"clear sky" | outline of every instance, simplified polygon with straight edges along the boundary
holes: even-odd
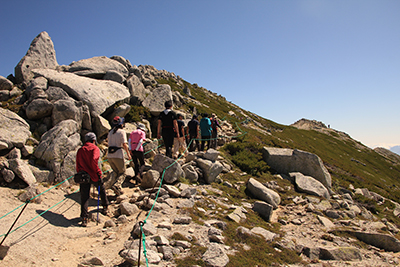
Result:
[[[288,125],[302,118],[319,120],[335,129],[346,132],[353,138],[371,147],[382,146],[387,148],[400,144],[399,102],[400,92],[400,1],[338,0],[333,1],[311,0],[258,0],[196,0],[97,1],[24,1],[14,0],[1,2],[0,75],[5,77],[14,72],[14,68],[27,51],[32,40],[42,31],[48,32],[55,46],[57,60],[60,65],[67,65],[74,61],[91,57],[121,55],[135,65],[152,65],[157,68],[173,72],[189,82],[195,83],[221,95],[241,107],[278,123]]]

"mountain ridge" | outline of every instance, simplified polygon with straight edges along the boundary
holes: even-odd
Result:
[[[29,165],[41,191],[49,184],[64,181],[74,173],[74,154],[81,143],[81,137],[88,131],[96,132],[102,154],[107,150],[106,134],[110,128],[109,121],[116,115],[127,117],[127,129],[134,130],[138,122],[146,123],[150,136],[155,136],[157,114],[163,110],[163,102],[172,98],[175,110],[189,119],[192,114],[215,113],[221,121],[223,134],[218,140],[218,151],[198,152],[176,162],[188,173],[212,177],[210,184],[179,182],[162,188],[161,198],[152,217],[154,224],[148,223],[145,234],[155,239],[147,240],[152,260],[166,266],[174,266],[168,259],[176,258],[176,266],[200,265],[217,266],[244,266],[244,261],[261,266],[267,262],[277,265],[301,266],[302,260],[313,266],[320,260],[328,260],[334,266],[341,266],[343,260],[349,265],[357,265],[360,259],[374,267],[399,263],[383,244],[355,245],[352,239],[326,230],[334,227],[338,232],[345,227],[356,229],[350,234],[358,235],[366,229],[376,235],[374,239],[398,237],[400,200],[400,168],[392,154],[368,148],[345,133],[332,129],[319,121],[302,119],[288,126],[279,124],[239,107],[218,94],[186,81],[176,74],[147,65],[135,66],[121,56],[91,58],[60,66],[54,62],[55,58],[34,58],[42,70],[29,69],[32,58],[20,61],[19,82],[11,76],[0,80],[2,104],[1,115],[10,118],[10,110],[15,111],[14,125],[8,124],[15,131],[6,137],[0,135],[1,167],[1,181],[8,200],[14,204],[17,197],[25,197],[29,190],[16,177],[13,182],[17,167]],[[114,249],[124,247],[118,254],[114,251],[108,253],[104,265],[135,264],[138,243],[137,223],[128,239],[129,228],[135,220],[129,210],[142,219],[151,206],[150,197],[154,190],[150,188],[144,190],[127,180],[129,195],[116,199],[112,206],[112,214],[102,217],[104,225],[89,228],[86,238],[94,242],[102,236],[101,251],[105,254],[110,243]],[[295,173],[287,174],[279,173],[266,163],[263,153],[266,146],[284,150],[288,156],[294,151],[308,155],[315,155],[318,162],[322,161],[332,178],[332,198],[318,197],[299,192],[296,180],[310,181],[315,186],[315,179]],[[248,184],[267,192],[272,190],[279,200],[274,203],[274,210],[265,202],[256,200]],[[85,256],[73,255],[73,261],[84,266],[103,261],[99,255],[85,244]],[[48,35],[41,33],[31,46],[38,43],[47,55],[55,55],[54,47]],[[52,198],[62,199],[64,193],[70,196],[76,185],[67,181]],[[170,160],[157,153],[157,161],[153,153],[147,161],[149,169],[153,161],[171,164]],[[66,225],[70,226],[79,210],[74,206],[75,212],[69,211]],[[222,172],[218,176],[202,165],[206,163]],[[69,238],[83,238],[79,230],[74,229]],[[155,139],[146,150],[150,153],[159,143]],[[41,255],[39,261],[49,265],[47,255]],[[214,251],[206,250],[209,245],[222,257],[210,255]],[[69,266],[64,255],[59,266]],[[47,218],[57,226],[61,224],[55,219]],[[36,182],[25,180],[33,189]],[[262,255],[251,260],[247,255]],[[25,134],[14,139],[17,132]],[[121,264],[119,256],[127,261]],[[31,52],[25,56],[38,56]],[[26,122],[16,126],[18,120]],[[152,178],[149,171],[146,180]],[[12,264],[13,258],[5,259]],[[368,247],[373,245],[383,250]],[[59,261],[54,256],[51,261]]]

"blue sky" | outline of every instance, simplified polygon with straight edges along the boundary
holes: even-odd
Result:
[[[150,65],[173,72],[189,82],[195,83],[221,95],[243,108],[276,122],[288,125],[302,118],[319,120],[335,129],[346,132],[353,138],[371,147],[382,146],[387,148],[400,144],[399,102],[400,96],[400,1],[376,1],[362,0],[344,1],[290,0],[272,1],[239,0],[123,1],[2,1],[0,52],[0,76],[6,76],[14,72],[14,68],[27,51],[32,40],[42,31],[48,32],[55,46],[57,60],[60,65],[67,65],[74,61],[90,57],[121,55],[136,65]]]

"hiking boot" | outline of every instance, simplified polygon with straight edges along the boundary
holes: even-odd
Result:
[[[106,215],[107,215],[108,207],[109,206],[104,206],[101,211],[101,214]]]
[[[81,226],[83,227],[87,227],[88,222],[88,218],[82,218]]]
[[[117,196],[119,196],[123,194],[122,190],[115,186],[112,186],[112,189]]]
[[[134,175],[134,179],[136,183],[137,186],[140,182],[141,183],[142,180],[140,175],[139,174],[135,176]]]

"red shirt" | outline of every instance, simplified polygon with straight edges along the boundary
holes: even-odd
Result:
[[[102,173],[99,166],[98,162],[100,157],[100,151],[98,147],[94,144],[90,142],[86,142],[78,151],[76,157],[76,171],[78,172],[82,170],[87,172],[90,176],[92,181],[96,182],[102,177]]]

